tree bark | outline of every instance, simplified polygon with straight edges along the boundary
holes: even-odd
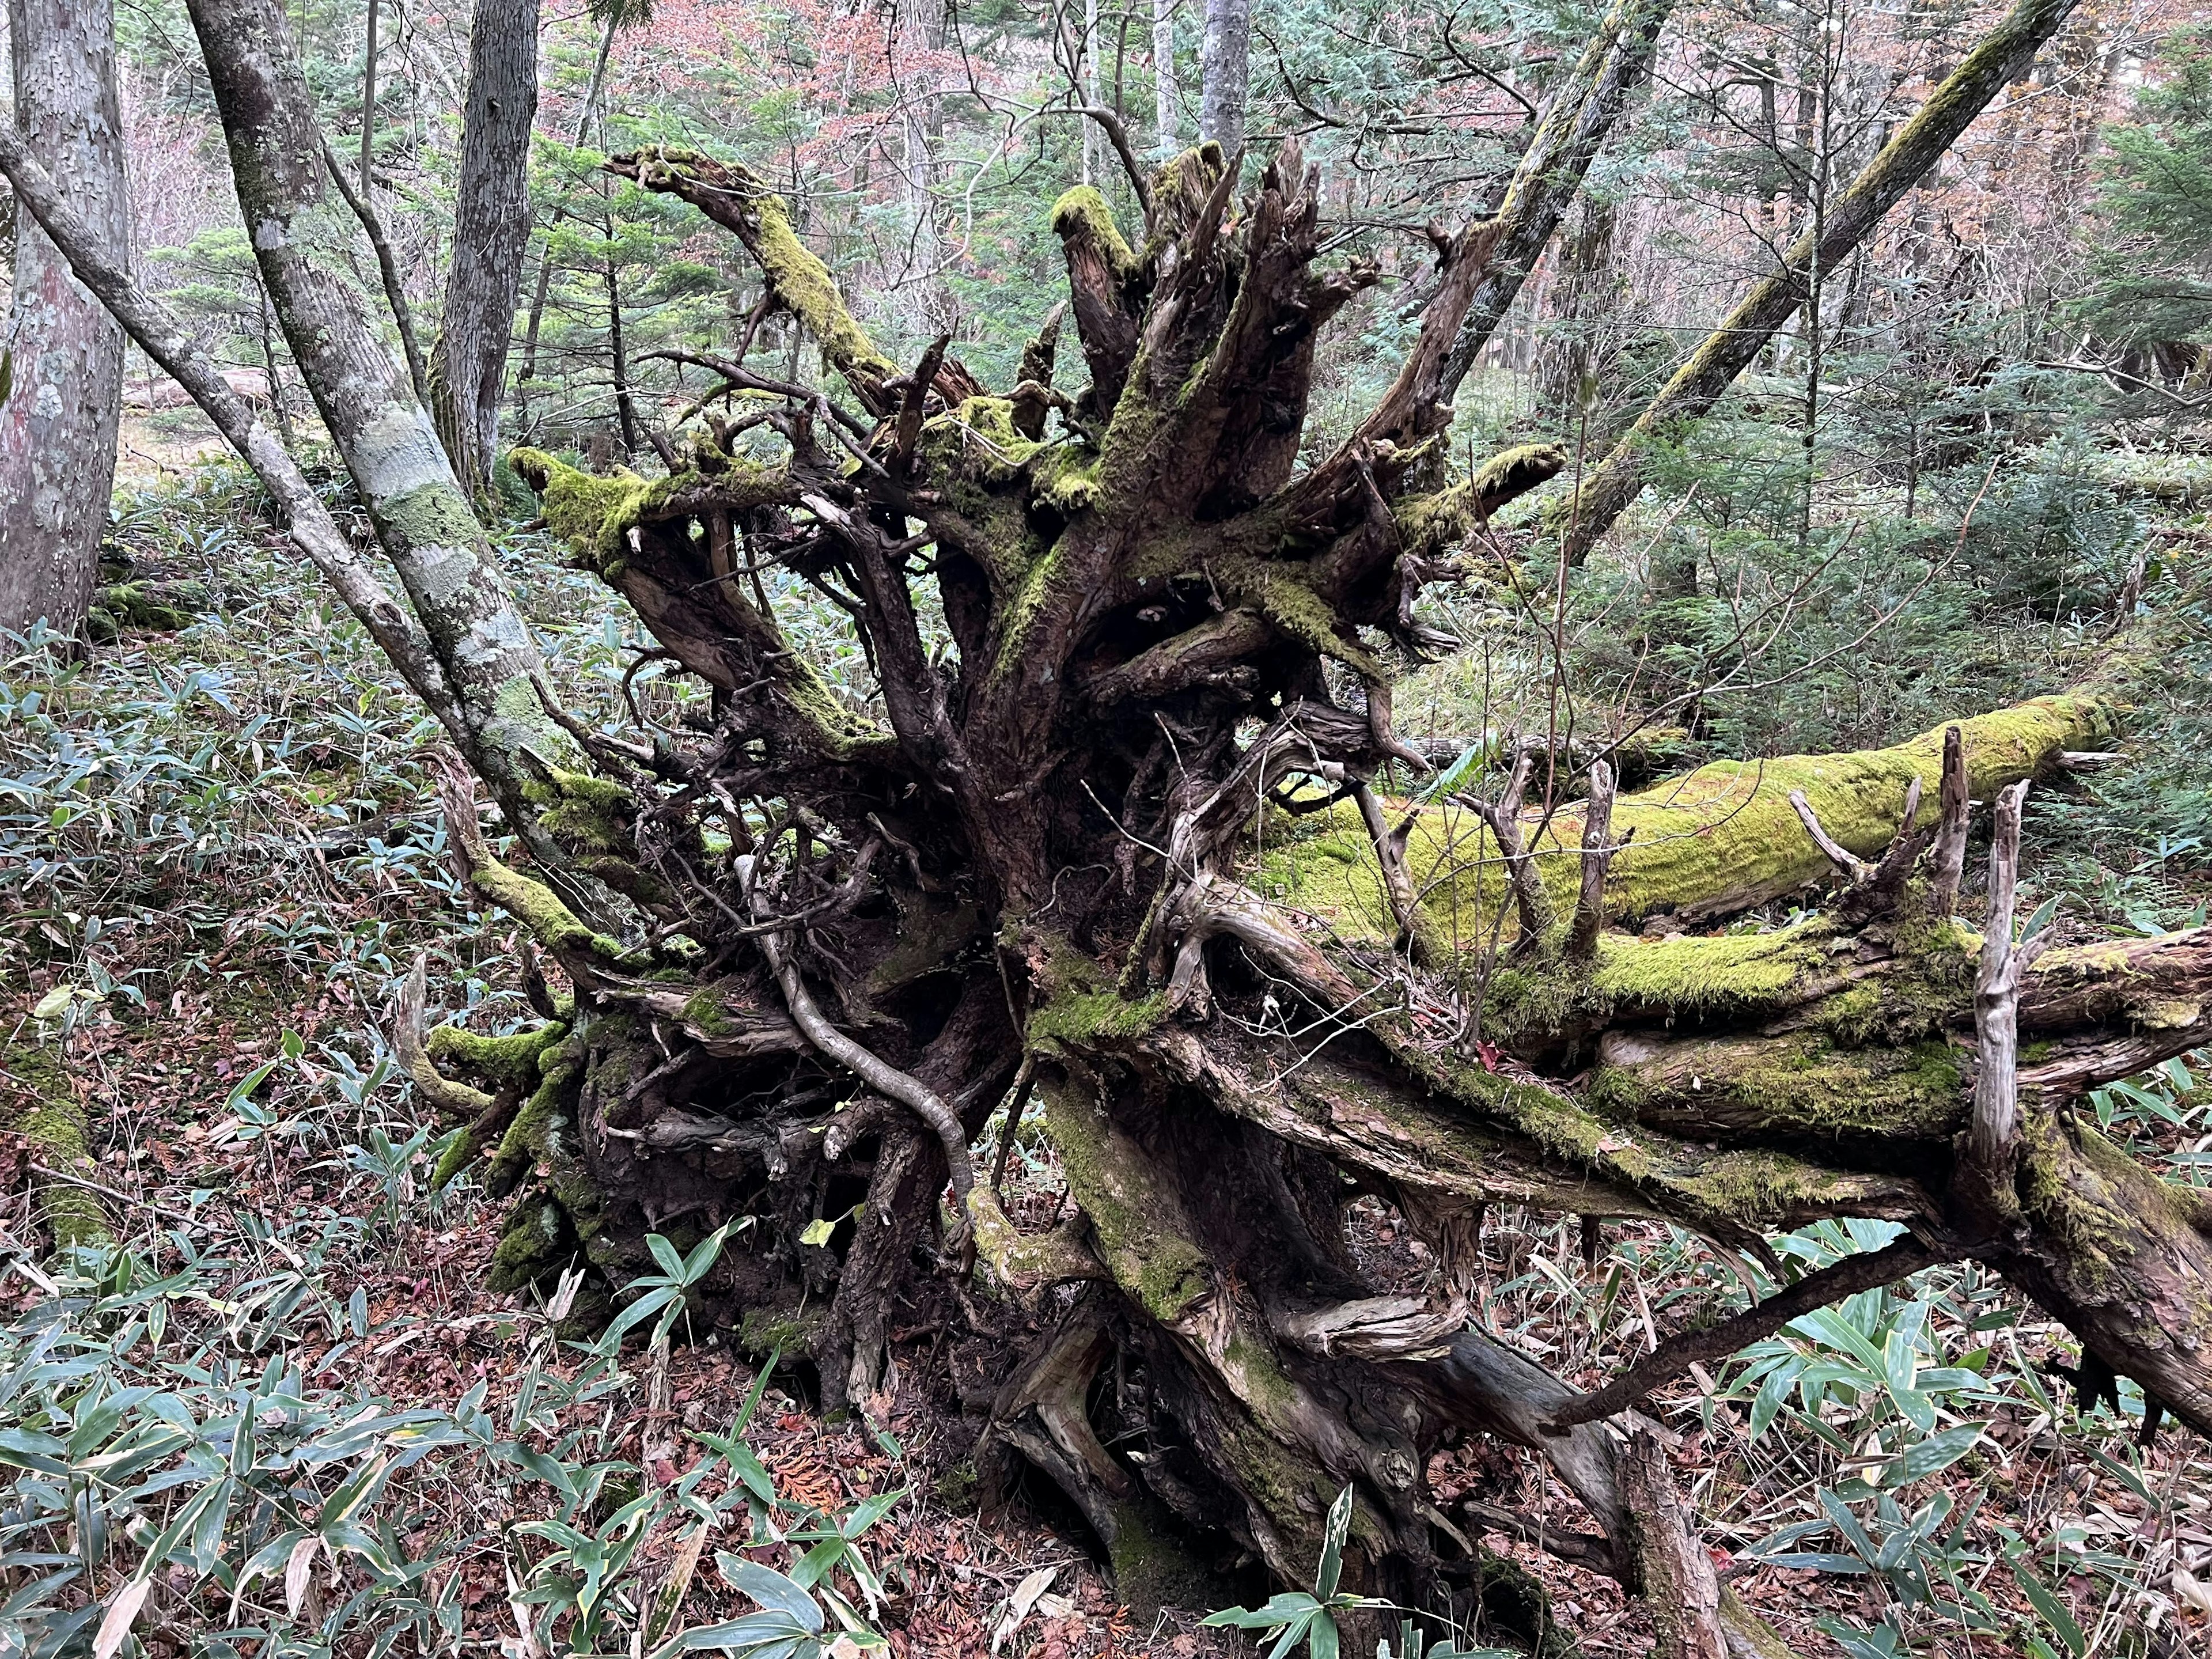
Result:
[[[124,335],[100,303],[83,289],[27,210],[18,204],[12,302],[12,389],[0,405],[0,628],[20,634],[41,619],[61,635],[73,635],[83,623],[96,584],[99,542],[105,528],[118,441]],[[111,258],[126,258],[130,216],[116,78],[112,0],[8,0],[15,121],[24,136],[83,205],[87,228]]]
[[[1572,511],[1560,519],[1570,561],[1577,565],[1641,492],[1650,447],[1709,411],[1780,327],[1806,302],[1815,270],[1835,270],[1942,155],[1997,94],[2027,70],[2039,50],[2072,11],[2075,0],[2019,0],[2019,3],[1929,96],[1921,110],[1893,135],[1854,181],[1829,205],[1820,224],[1792,244],[1780,270],[1762,279],[1684,363],[1600,467],[1584,481]]]
[[[448,282],[440,337],[431,353],[429,377],[437,427],[457,477],[481,506],[490,503],[507,356],[531,222],[527,183],[530,140],[538,100],[538,0],[478,0],[471,27],[469,80]]]
[[[1155,83],[1155,147],[1164,155],[1172,155],[1178,147],[1180,130],[1180,91],[1175,59],[1174,11],[1176,0],[1152,0],[1152,52]]]
[[[1250,0],[1206,0],[1201,64],[1200,142],[1215,143],[1232,163],[1241,158],[1244,148],[1249,72]]]
[[[1544,115],[1514,173],[1496,219],[1497,233],[1482,278],[1469,297],[1466,315],[1447,356],[1442,383],[1446,398],[1453,394],[1508,313],[1629,101],[1648,76],[1658,34],[1673,10],[1674,0],[1619,0],[1565,81],[1548,101]]]
[[[428,637],[411,611],[386,589],[372,567],[341,530],[279,440],[230,386],[219,367],[196,344],[192,331],[169,307],[139,288],[103,235],[71,202],[71,193],[39,163],[21,136],[0,124],[0,167],[20,204],[70,264],[76,277],[148,356],[183,387],[270,491],[294,539],[458,743],[467,737],[462,715]]]
[[[538,831],[525,787],[538,781],[525,750],[549,758],[573,755],[574,741],[548,718],[541,703],[542,662],[489,544],[403,367],[393,359],[360,290],[346,277],[354,237],[349,214],[331,204],[323,142],[278,0],[191,0],[190,11],[228,139],[234,180],[262,276],[296,363],[363,499],[452,690],[462,732],[461,750],[539,857],[559,871],[570,862]]]

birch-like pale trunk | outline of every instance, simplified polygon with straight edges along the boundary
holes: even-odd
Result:
[[[567,864],[550,843],[540,848],[523,792],[532,775],[524,750],[553,758],[573,748],[541,703],[544,665],[491,547],[425,411],[375,321],[372,301],[351,279],[356,222],[331,189],[313,104],[277,0],[188,0],[228,143],[239,204],[267,291],[298,368],[361,495],[453,694],[464,754],[540,857],[556,869]]]
[[[12,311],[12,390],[0,406],[0,628],[21,633],[41,618],[62,632],[75,632],[88,609],[96,581],[98,546],[106,520],[117,447],[125,337],[102,307],[80,286],[28,211],[18,204]],[[115,76],[112,0],[7,0],[16,124],[29,144],[82,204],[88,229],[118,259],[126,250],[129,221],[123,137]]]

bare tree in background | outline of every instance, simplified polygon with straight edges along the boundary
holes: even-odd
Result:
[[[73,631],[82,623],[93,595],[116,456],[125,336],[102,305],[84,290],[28,212],[17,206],[15,269],[9,331],[12,386],[0,407],[0,627],[21,633],[41,617],[57,629]],[[127,249],[129,216],[123,134],[117,88],[112,0],[7,0],[16,125],[52,172],[66,185],[103,247],[120,259]]]
[[[531,136],[538,100],[538,0],[477,0],[471,39],[471,63],[449,280],[440,337],[430,356],[430,387],[438,431],[463,486],[480,502],[490,497],[508,350],[531,222],[526,180]]]
[[[1155,87],[1155,143],[1163,154],[1172,154],[1176,149],[1180,129],[1179,88],[1174,55],[1174,15],[1176,0],[1152,0],[1152,37]]]

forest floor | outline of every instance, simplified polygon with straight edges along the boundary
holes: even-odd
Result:
[[[145,1271],[190,1275],[197,1303],[255,1363],[275,1353],[339,1404],[448,1410],[471,1392],[496,1417],[537,1380],[546,1323],[533,1297],[492,1297],[481,1285],[504,1212],[467,1178],[430,1190],[437,1130],[419,1121],[388,1046],[392,995],[419,952],[445,1017],[495,1033],[526,1020],[511,923],[476,911],[446,866],[432,781],[439,732],[262,519],[234,472],[216,467],[125,502],[117,534],[147,574],[206,583],[214,607],[179,634],[132,633],[76,669],[27,651],[0,673],[0,1123],[59,1079],[89,1125],[82,1162],[57,1173],[94,1197]],[[2212,1618],[2212,1450],[2183,1431],[2138,1448],[2139,1395],[2080,1417],[2049,1370],[2074,1355],[2064,1334],[1977,1269],[1959,1267],[1856,1299],[1659,1404],[1679,1471],[1732,1586],[1808,1655],[2198,1654]],[[1049,1499],[981,1504],[930,1333],[904,1340],[877,1421],[823,1421],[795,1366],[770,1376],[744,1436],[782,1499],[826,1516],[901,1491],[866,1536],[891,1650],[903,1656],[1162,1656],[1246,1650],[1188,1615],[1133,1619],[1081,1540],[1053,1529]],[[1741,1267],[1662,1226],[1610,1226],[1588,1261],[1574,1218],[1492,1212],[1483,1319],[1498,1335],[1575,1381],[1595,1382],[1674,1330],[1741,1305]],[[726,1327],[658,1355],[625,1351],[623,1376],[580,1406],[562,1445],[647,1488],[678,1485],[742,1410],[768,1356]],[[529,1652],[509,1604],[545,1546],[516,1530],[544,1498],[455,1467],[416,1480],[410,1537],[446,1536],[468,1652]],[[596,583],[559,567],[538,538],[516,533],[507,550],[570,706],[611,715],[637,643]],[[1589,1520],[1532,1458],[1480,1442],[1438,1452],[1429,1471],[1438,1505],[1472,1535],[1501,1509],[1582,1532]],[[2193,1179],[2212,1153],[2197,1075],[2180,1064],[2098,1105],[2108,1127]],[[1607,1581],[1490,1532],[1486,1543],[1537,1574],[1589,1659],[1648,1653],[1649,1621]],[[0,1246],[37,1238],[42,1217],[30,1166],[53,1154],[16,1133],[0,1143]],[[1041,1148],[1023,1144],[1016,1206],[1058,1208],[1058,1176]],[[1826,1226],[1777,1243],[1809,1263],[1886,1235]],[[1375,1206],[1355,1212],[1355,1242],[1394,1261],[1393,1216]],[[726,1619],[744,1604],[699,1578],[685,1616]],[[673,1532],[648,1539],[634,1566],[648,1583],[676,1547]],[[24,1318],[46,1294],[24,1271],[12,1316]]]

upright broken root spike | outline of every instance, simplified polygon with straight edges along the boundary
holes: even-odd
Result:
[[[1498,847],[1515,900],[1519,933],[1513,948],[1515,956],[1524,956],[1539,948],[1552,928],[1553,915],[1550,901],[1525,846],[1517,816],[1533,765],[1533,755],[1525,750],[1519,755],[1498,800],[1495,804],[1468,794],[1458,798],[1483,820]]]
[[[1917,827],[1923,789],[1917,777],[1909,782],[1897,833],[1878,864],[1875,865],[1843,908],[1845,919],[1854,924],[1894,914],[1901,902],[1905,883],[1927,838]]]
[[[2038,944],[2020,945],[2014,939],[2021,813],[2029,783],[2024,780],[2001,791],[1996,800],[1989,877],[1990,896],[1974,999],[1978,1054],[1972,1113],[1964,1158],[1956,1176],[1960,1197],[1986,1220],[2007,1218],[2018,1209],[2013,1176],[2019,1139],[2018,1063],[2018,1001],[2021,977],[2039,951]]]
[[[1951,916],[1956,908],[1958,893],[1963,876],[1971,788],[1960,727],[1954,725],[1945,729],[1938,824],[1932,851],[1931,914],[1939,920]]]
[[[1615,795],[1615,780],[1611,766],[1602,759],[1593,762],[1589,773],[1589,796],[1583,828],[1580,886],[1567,948],[1570,957],[1586,958],[1593,955],[1604,922],[1604,890],[1611,861],[1621,845],[1611,840],[1611,817]]]
[[[426,1045],[426,955],[418,953],[398,995],[392,1030],[392,1050],[404,1070],[441,1119],[467,1121],[478,1116],[490,1106],[494,1097],[444,1077],[430,1059]]]
[[[1407,864],[1405,852],[1412,818],[1395,830],[1389,826],[1381,802],[1370,784],[1363,781],[1352,785],[1352,793],[1376,855],[1385,890],[1398,928],[1398,943],[1417,963],[1426,964],[1430,953],[1424,943],[1418,893]]]
[[[1923,786],[1917,776],[1910,781],[1900,817],[1900,823],[1896,839],[1900,842],[1915,831],[1923,796]]]

